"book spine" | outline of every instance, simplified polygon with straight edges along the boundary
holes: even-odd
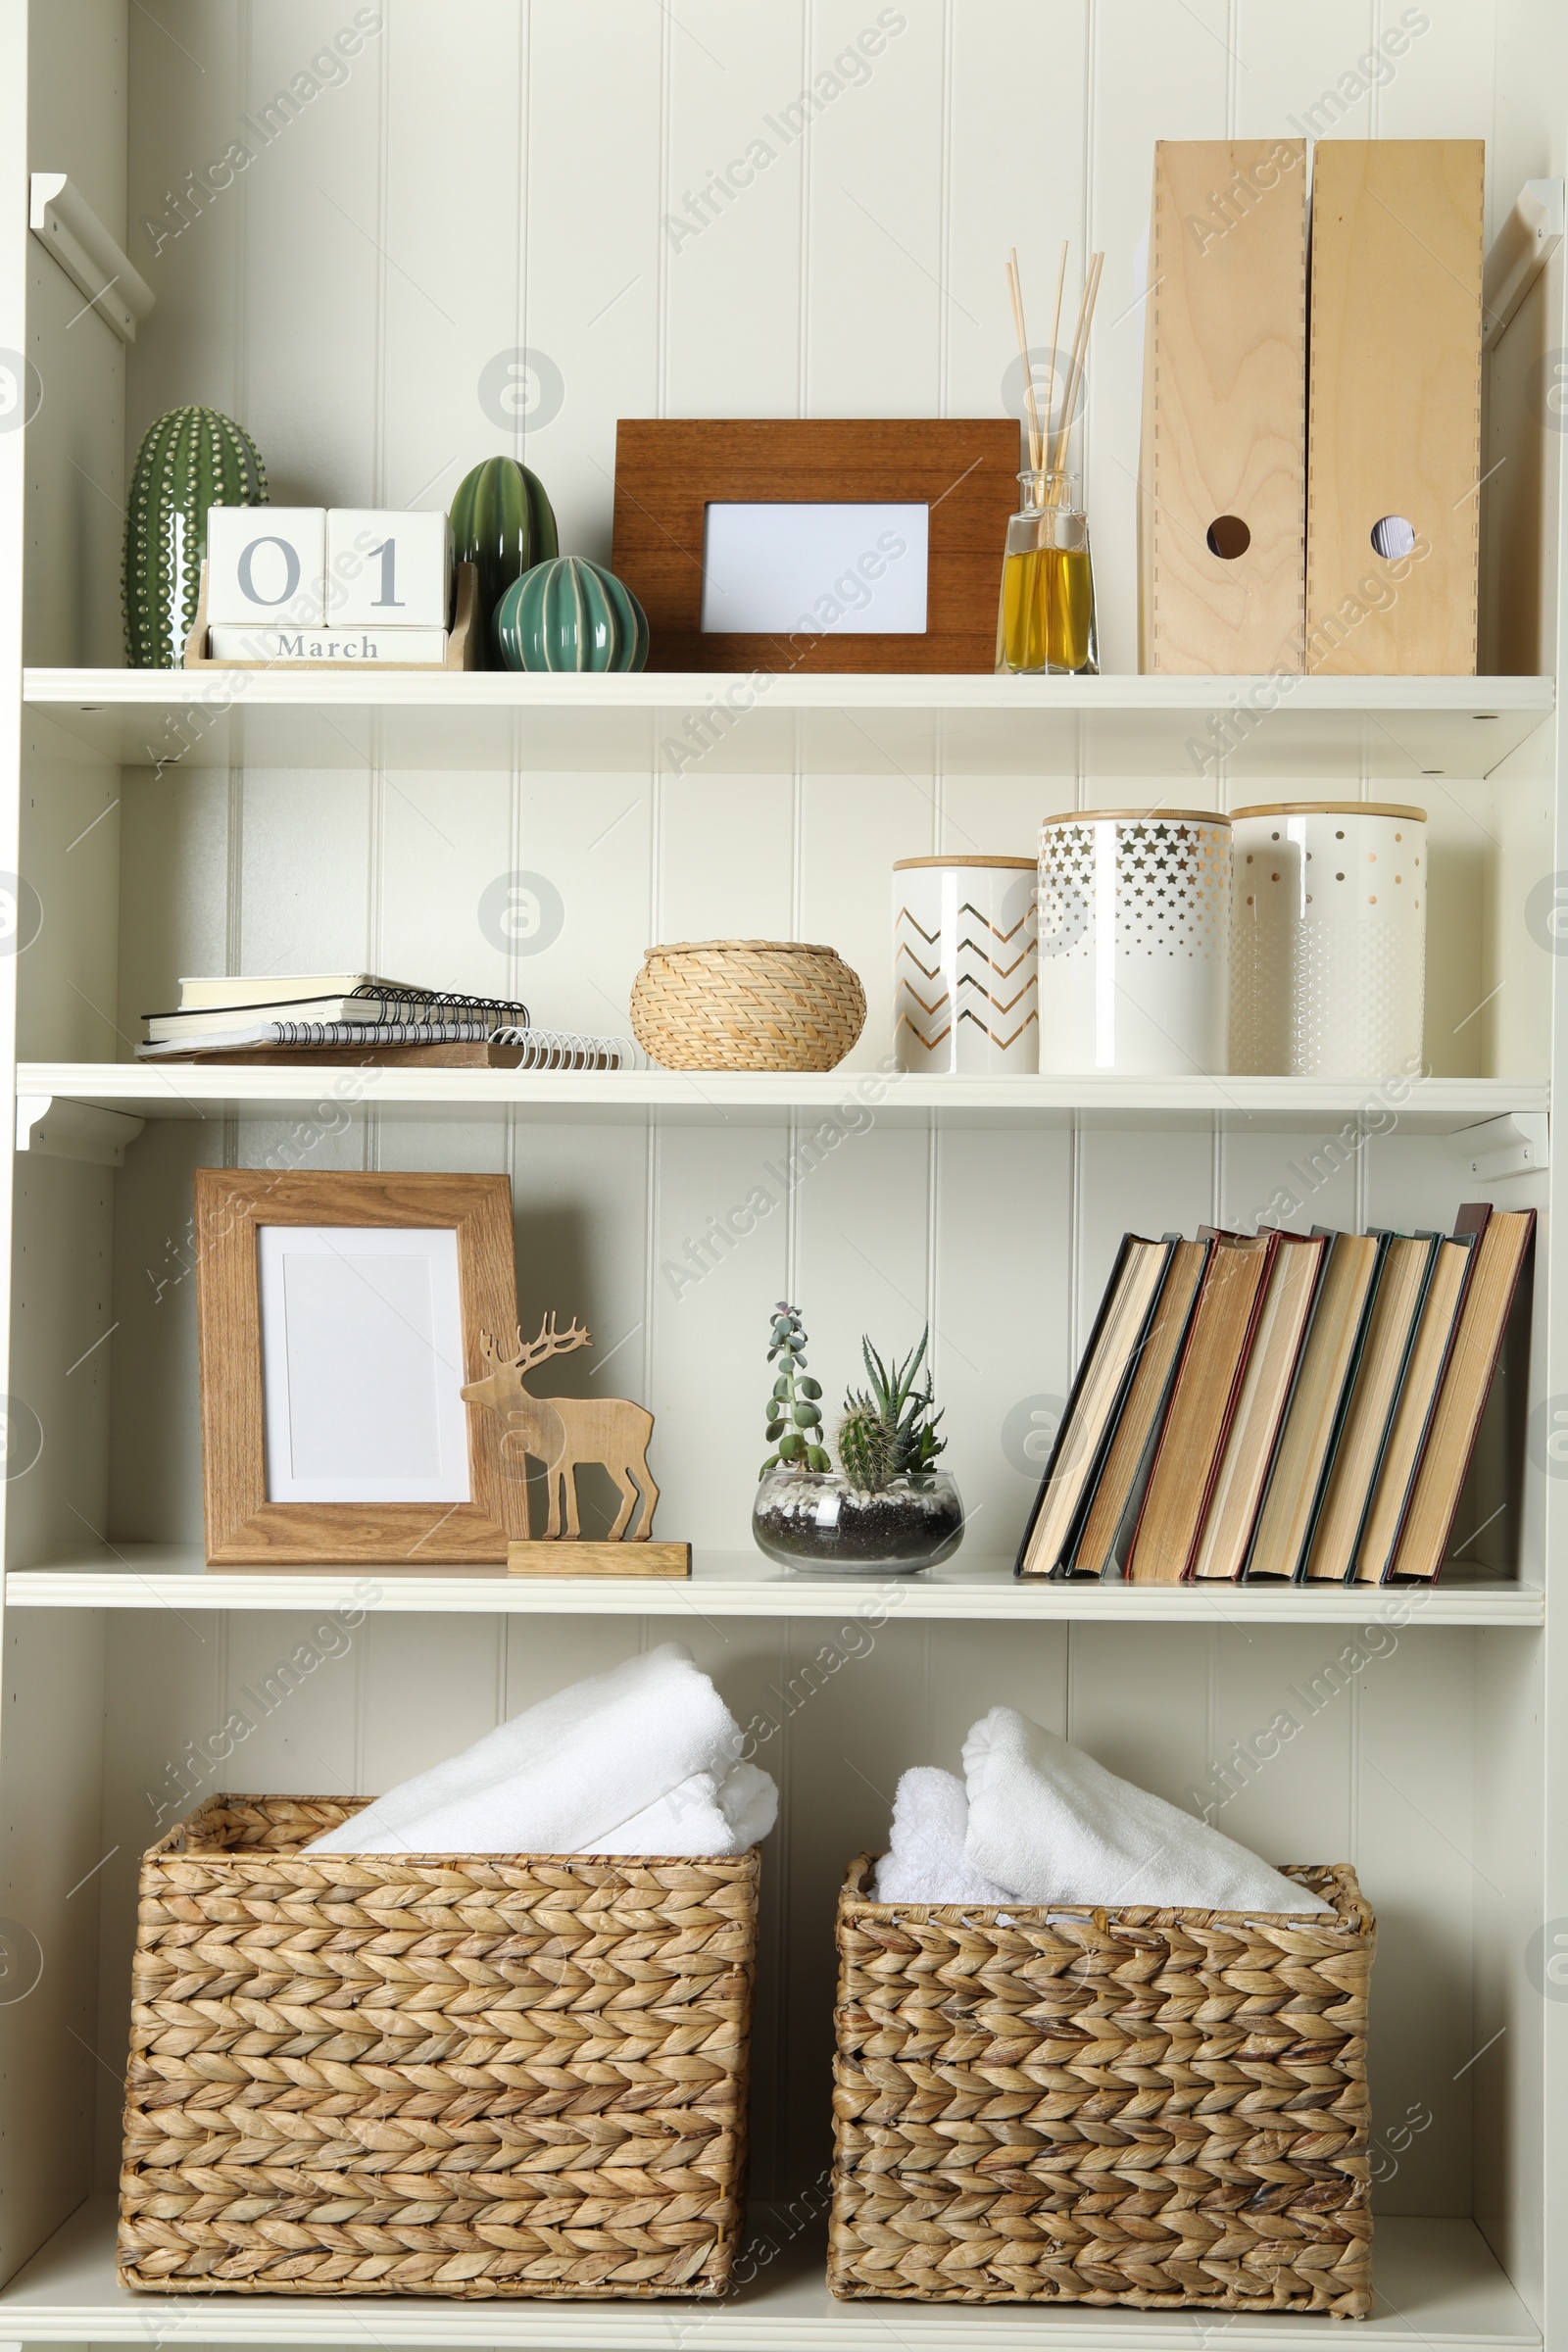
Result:
[[[1238,1406],[1243,1383],[1255,1342],[1264,1304],[1280,1246],[1280,1233],[1271,1231],[1257,1275],[1250,1313],[1237,1361],[1233,1368],[1229,1392],[1218,1436],[1210,1456],[1202,1495],[1179,1581],[1191,1583],[1203,1530],[1212,1502],[1221,1465]]]

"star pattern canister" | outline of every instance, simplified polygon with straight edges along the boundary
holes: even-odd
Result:
[[[1047,817],[1041,826],[1038,876],[1040,1070],[1060,1075],[1188,1076],[1226,1072],[1230,979],[1231,822],[1225,815],[1181,808],[1071,811]]]

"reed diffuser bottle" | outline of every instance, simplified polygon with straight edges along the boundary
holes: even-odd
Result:
[[[1007,527],[998,626],[997,670],[1020,674],[1098,674],[1098,632],[1088,520],[1077,495],[1075,477],[1063,471],[1031,468],[1020,472],[1021,504]]]
[[[996,669],[1012,674],[1098,675],[1098,629],[1088,520],[1067,464],[1103,257],[1099,251],[1090,258],[1070,356],[1062,377],[1060,411],[1056,414],[1056,344],[1068,253],[1066,242],[1061,247],[1046,386],[1044,420],[1037,400],[1016,252],[1009,254],[1007,279],[1024,383],[1030,465],[1020,475],[1021,505],[1007,526],[999,612]]]

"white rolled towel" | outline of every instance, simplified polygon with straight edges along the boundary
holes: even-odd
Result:
[[[914,1767],[901,1775],[895,1794],[889,1851],[878,1861],[873,1897],[879,1902],[997,1905],[1010,1900],[1009,1891],[977,1868],[964,1851],[969,1804],[963,1783],[940,1768]]]
[[[1012,1887],[1020,1901],[1041,1904],[1177,1907],[1238,1911],[1316,1913],[1333,1907],[1196,1817],[1112,1774],[1088,1755],[1011,1708],[997,1707],[972,1728],[963,1749],[969,1810],[965,1849],[971,1865]]]
[[[726,1774],[696,1773],[612,1831],[588,1842],[581,1850],[598,1854],[720,1856],[742,1853],[767,1836],[775,1825],[778,1806],[777,1787],[769,1775],[750,1763],[736,1762]]]
[[[460,1754],[397,1786],[312,1844],[312,1850],[366,1853],[573,1853],[597,1850],[651,1851],[646,1845],[609,1848],[604,1841],[702,1775],[726,1788],[738,1761],[743,1736],[723,1700],[682,1643],[667,1642],[562,1690],[503,1724]],[[744,1822],[758,1815],[756,1788],[743,1782],[734,1801]],[[708,1851],[737,1852],[736,1827],[715,1803],[711,1818],[728,1822],[728,1842]]]

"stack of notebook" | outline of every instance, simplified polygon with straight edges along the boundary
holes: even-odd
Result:
[[[1019,1574],[1125,1578],[1137,1584],[1227,1579],[1379,1583],[1434,1580],[1445,1556],[1515,1298],[1523,1295],[1536,1212],[1500,1212],[1485,1204],[1462,1208],[1453,1235],[1265,1231],[1250,1236],[1202,1228],[1195,1240],[1124,1238],[1019,1550]]]
[[[147,1041],[135,1050],[138,1059],[177,1058],[257,1061],[343,1061],[442,1066],[619,1069],[633,1065],[635,1052],[625,1040],[532,1029],[525,1004],[433,991],[362,973],[182,978],[177,1011],[146,1015]]]

